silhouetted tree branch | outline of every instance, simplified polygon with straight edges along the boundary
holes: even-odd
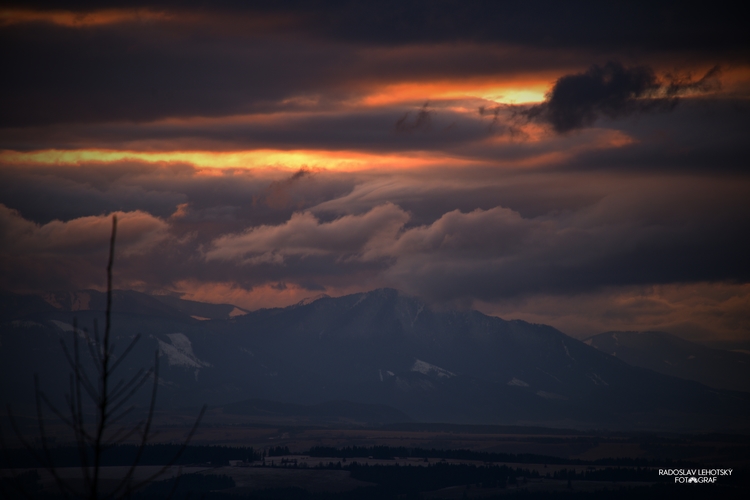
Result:
[[[112,277],[117,227],[117,218],[113,215],[107,270],[107,287],[104,332],[100,339],[98,325],[94,319],[93,336],[85,329],[79,329],[75,319],[72,334],[72,349],[61,339],[62,351],[72,371],[69,382],[69,393],[65,395],[65,410],[57,407],[40,388],[39,377],[35,373],[34,380],[37,424],[41,449],[30,444],[20,430],[9,404],[8,415],[17,438],[38,462],[50,473],[62,494],[67,498],[112,499],[123,498],[161,476],[178,461],[193,437],[206,410],[204,405],[180,449],[165,465],[147,477],[135,482],[135,474],[144,450],[150,439],[159,381],[159,352],[155,351],[153,367],[147,370],[141,369],[126,381],[122,379],[113,385],[114,372],[125,360],[140,339],[140,335],[136,336],[119,356],[115,356],[111,334],[112,314]],[[45,408],[72,431],[79,457],[84,488],[82,492],[59,475],[50,450],[50,441],[43,417]],[[139,441],[136,456],[125,474],[114,488],[105,490],[102,486],[102,456],[112,447],[134,438]],[[153,380],[147,414],[135,424],[121,423],[136,408],[132,400],[149,380]],[[78,338],[83,339],[94,368],[93,375],[86,371]],[[86,409],[91,407],[85,401],[94,403],[94,418],[87,417]],[[20,488],[22,494],[30,498],[32,494]]]

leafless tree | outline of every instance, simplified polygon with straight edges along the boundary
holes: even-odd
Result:
[[[111,334],[112,292],[112,274],[117,226],[117,218],[113,215],[107,270],[107,287],[104,331],[101,336],[95,319],[92,336],[86,329],[79,329],[75,320],[72,335],[72,349],[61,339],[62,350],[72,371],[69,384],[69,393],[65,395],[66,404],[63,409],[54,404],[41,389],[38,374],[34,378],[36,409],[40,448],[34,446],[23,436],[8,405],[8,415],[16,435],[22,444],[53,478],[65,498],[116,499],[125,497],[161,476],[178,461],[193,437],[206,410],[204,405],[181,447],[168,463],[147,477],[135,481],[135,473],[149,439],[153,437],[152,426],[159,380],[159,352],[155,352],[153,365],[149,370],[141,369],[127,380],[121,379],[115,383],[115,372],[123,363],[140,339],[140,335],[136,336],[120,355],[115,355]],[[72,430],[81,465],[83,490],[61,477],[52,457],[49,435],[44,422],[45,408]],[[138,444],[135,458],[125,474],[114,487],[103,488],[101,475],[103,454],[112,448],[130,440],[136,440]],[[135,410],[134,397],[151,380],[150,403],[145,417],[133,425],[124,422],[125,417]],[[82,342],[95,368],[92,374],[84,368],[85,355],[81,355]],[[91,417],[91,402],[95,408]]]

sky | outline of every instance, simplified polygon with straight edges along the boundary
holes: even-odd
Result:
[[[254,309],[289,305],[322,294],[336,296],[391,286],[438,307],[473,308],[499,317],[549,324],[579,339],[609,330],[660,330],[692,340],[750,343],[750,39],[741,13],[719,2],[691,5],[684,2],[416,1],[106,2],[25,2],[0,3],[0,29],[3,76],[0,80],[0,289],[21,293],[104,288],[107,244],[113,213],[119,218],[114,287]]]

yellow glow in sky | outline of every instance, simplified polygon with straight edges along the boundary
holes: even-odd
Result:
[[[108,150],[49,150],[28,152],[6,151],[0,152],[0,162],[10,164],[72,165],[91,162],[105,163],[128,160],[132,160],[153,163],[187,163],[199,168],[238,169],[253,169],[276,168],[294,170],[306,168],[347,171],[364,170],[378,168],[411,168],[431,165],[446,160],[445,156],[437,154],[393,154],[389,155],[349,152],[313,151],[299,150],[295,151],[261,150],[230,152],[187,151],[153,152]],[[466,160],[459,160],[458,163],[471,163]],[[456,159],[451,158],[451,163],[457,163]]]
[[[402,83],[384,86],[363,99],[360,103],[369,106],[381,106],[408,101],[476,98],[488,100],[500,104],[518,104],[542,102],[551,86],[550,82],[540,81],[526,83],[516,82],[510,82],[504,86],[496,83],[482,83],[470,82],[465,84],[456,82],[417,83]]]

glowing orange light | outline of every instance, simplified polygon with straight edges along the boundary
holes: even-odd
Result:
[[[92,162],[103,163],[131,160],[153,163],[186,163],[202,169],[265,169],[270,168],[296,170],[302,168],[349,171],[387,168],[391,169],[410,168],[418,168],[448,161],[453,164],[462,164],[475,163],[470,160],[451,158],[439,153],[377,154],[342,151],[323,151],[301,150],[290,151],[272,150],[261,150],[226,152],[194,151],[160,151],[156,152],[108,150],[93,150],[48,150],[28,152],[6,151],[0,152],[0,162],[10,164],[73,165]]]
[[[237,286],[233,283],[215,282],[199,282],[188,280],[183,280],[175,283],[175,287],[184,299],[213,303],[226,303],[233,304],[247,310],[256,310],[260,308],[284,307],[318,296],[322,293],[311,291],[291,282],[281,285],[270,283],[259,284],[248,291]],[[334,297],[366,291],[366,287],[352,285],[334,286],[326,287],[325,294]]]
[[[373,107],[420,100],[482,99],[500,104],[519,104],[540,102],[544,100],[545,94],[550,89],[550,83],[546,81],[529,81],[525,82],[513,81],[504,82],[492,81],[482,81],[466,82],[447,81],[439,82],[395,83],[374,89],[357,103],[363,105]]]
[[[46,11],[41,11],[18,9],[5,9],[0,12],[0,25],[6,25],[31,22],[45,22],[70,27],[85,27],[136,21],[143,21],[164,20],[171,19],[173,16],[165,12],[146,9],[107,9],[89,12],[75,12],[58,10]]]

